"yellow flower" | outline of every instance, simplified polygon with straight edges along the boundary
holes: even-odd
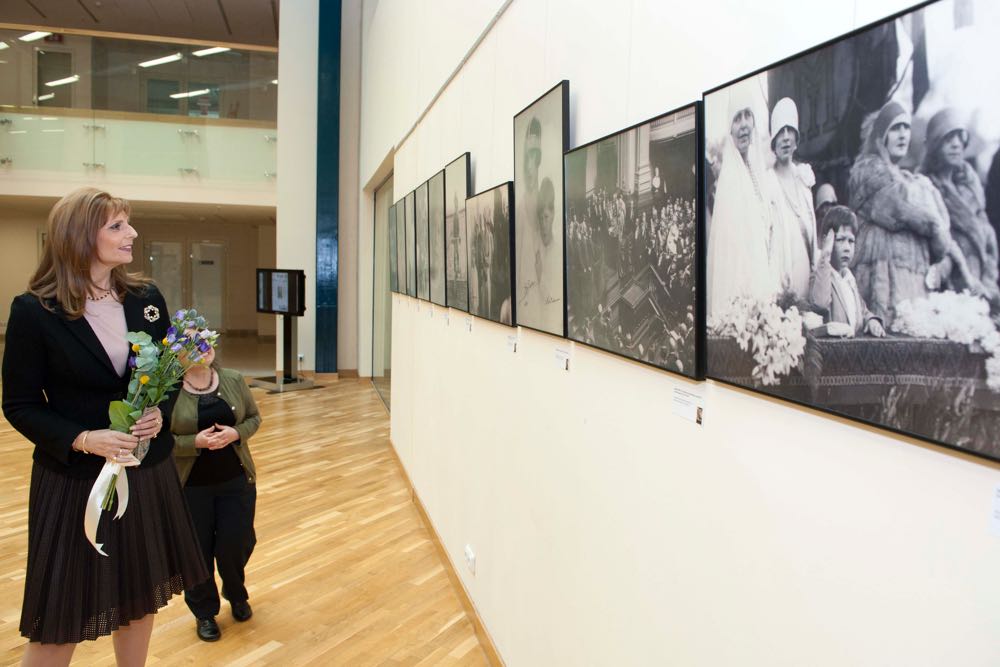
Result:
[[[143,385],[147,384],[150,380],[150,377],[147,375],[141,375],[139,379],[140,383]]]
[[[140,347],[138,343],[132,345],[132,349],[134,352],[138,352],[140,351]]]
[[[169,343],[169,342],[166,336],[162,340],[162,344],[164,345],[168,345]]]

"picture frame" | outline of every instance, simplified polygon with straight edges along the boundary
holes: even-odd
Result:
[[[387,217],[387,226],[389,277],[389,288],[391,292],[399,293],[399,279],[398,264],[399,254],[397,244],[397,238],[396,205],[394,204],[388,208]]]
[[[466,152],[453,160],[445,166],[445,193],[446,277],[446,306],[462,311],[468,312],[468,240],[466,210],[466,202],[471,193],[471,175],[470,154]]]
[[[417,297],[417,281],[416,250],[417,246],[415,216],[415,192],[412,191],[404,197],[404,225],[406,233],[406,280],[407,296]]]
[[[429,184],[425,181],[415,189],[415,221],[417,298],[426,301],[430,301],[429,243],[428,204],[427,192]]]
[[[469,234],[469,314],[510,326],[515,323],[516,307],[513,297],[513,283],[515,260],[512,250],[515,246],[515,231],[512,222],[513,200],[513,183],[508,181],[470,197],[466,205]]]
[[[569,81],[562,80],[514,116],[514,198],[517,208],[514,214],[516,249],[515,301],[518,325],[561,337],[565,336],[566,320],[565,316],[563,213],[563,155],[569,146]]]
[[[997,233],[982,202],[1000,187],[1000,127],[974,120],[989,115],[988,92],[971,76],[969,63],[987,62],[1000,13],[995,4],[976,0],[957,7],[953,0],[936,0],[914,6],[704,93],[707,377],[977,456],[1000,462],[1000,444],[994,436],[1000,426],[1000,337],[996,327],[1000,306],[995,257],[977,261]]]
[[[445,221],[445,172],[443,168],[428,181],[428,217],[429,251],[428,257],[429,275],[429,297],[432,302],[441,306],[446,306],[446,268],[445,264],[446,248]]]
[[[566,253],[566,330],[568,339],[693,379],[704,377],[703,266],[701,255],[701,103],[694,102],[569,150],[564,157],[564,230]]]

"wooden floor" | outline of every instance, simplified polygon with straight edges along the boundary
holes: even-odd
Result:
[[[270,396],[253,389],[265,422],[251,444],[258,470],[257,547],[247,569],[247,584],[255,616],[245,624],[234,623],[226,602],[218,618],[223,637],[216,644],[198,641],[193,619],[179,596],[156,616],[148,665],[485,665],[489,663],[410,495],[410,491],[388,442],[388,416],[368,380],[339,380],[315,390]],[[30,445],[0,417],[0,652],[6,665],[19,661],[25,641],[18,632],[24,573]],[[114,665],[110,637],[78,646],[74,665]]]

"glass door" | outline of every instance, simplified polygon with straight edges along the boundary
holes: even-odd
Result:
[[[391,175],[375,192],[374,228],[373,295],[372,378],[374,386],[389,410],[391,403],[391,355],[392,297],[389,287],[389,236],[388,232],[389,208],[393,201],[393,180]]]
[[[184,306],[183,272],[183,243],[176,241],[148,241],[145,245],[147,258],[149,263],[148,274],[153,280],[165,299],[167,306],[174,311]]]
[[[212,329],[221,330],[224,320],[225,270],[225,244],[220,242],[197,241],[191,243],[191,263],[190,267],[191,303],[197,304],[196,308],[207,320]]]

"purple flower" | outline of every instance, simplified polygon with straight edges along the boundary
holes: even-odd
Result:
[[[129,367],[134,369],[137,365],[137,361],[136,357],[133,355],[129,357],[128,363]]]
[[[175,353],[181,350],[183,346],[182,345],[181,343],[177,342],[172,345],[171,344],[170,350]]]
[[[197,344],[198,349],[201,353],[206,354],[211,348],[210,344],[204,340],[200,340]]]

